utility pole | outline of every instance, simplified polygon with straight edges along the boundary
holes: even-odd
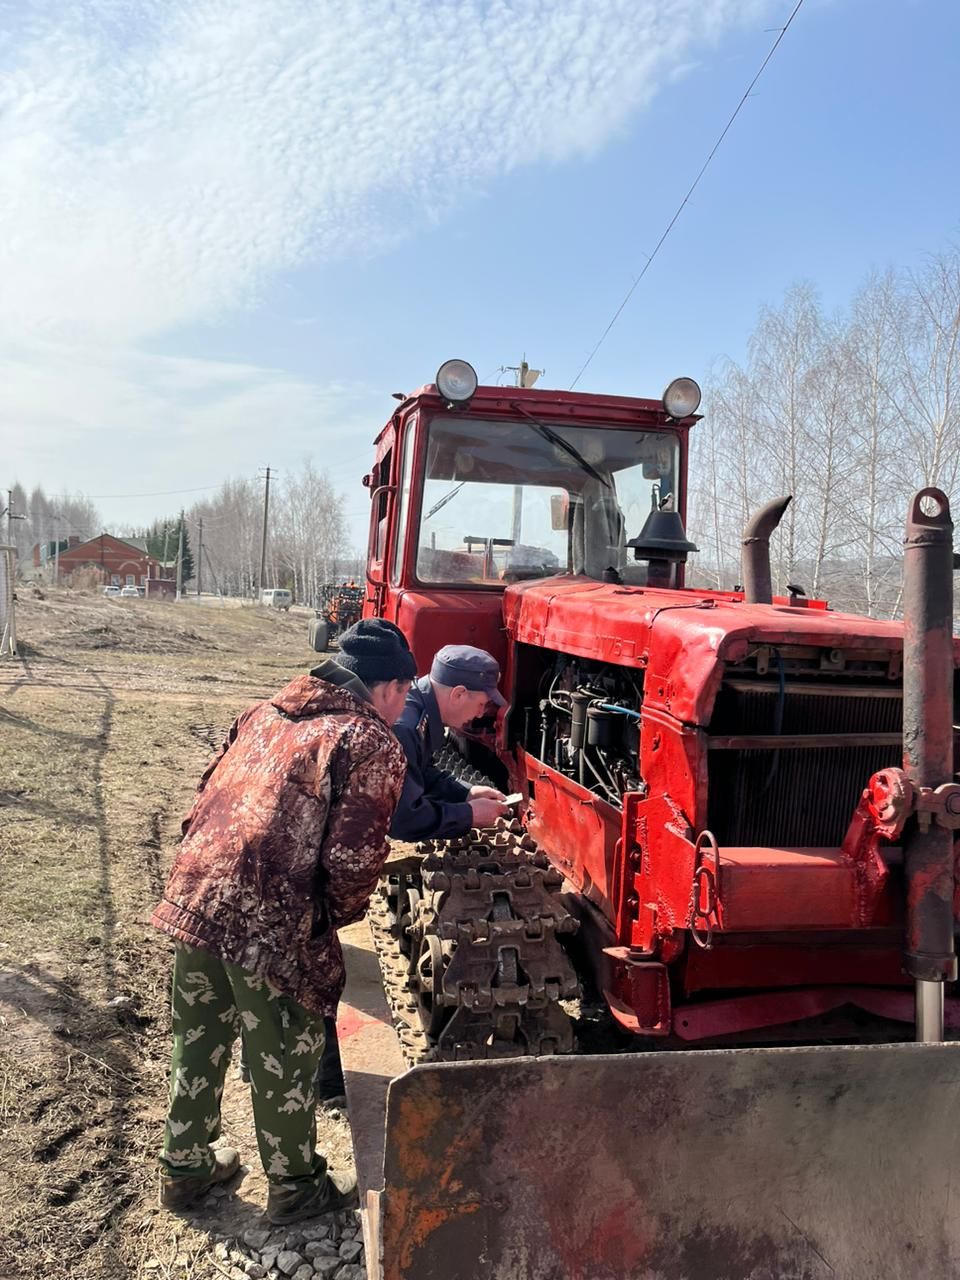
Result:
[[[530,369],[524,355],[519,366],[506,366],[501,368],[501,372],[514,372],[516,376],[516,387],[521,388],[533,387],[545,370]],[[514,546],[520,542],[522,522],[522,499],[523,493],[522,486],[516,485],[513,491],[512,536]]]
[[[8,544],[15,547],[12,522],[15,520],[24,520],[27,518],[25,514],[14,514],[13,510],[12,493],[12,489],[8,489],[8,501],[7,506],[4,512],[0,514],[0,519],[4,513],[7,517],[7,540]]]
[[[208,553],[205,552],[207,559],[207,564],[214,582],[215,591],[221,602],[223,602],[223,595],[215,569]]]
[[[181,508],[179,528],[179,536],[177,560],[176,583],[176,600],[179,602],[182,596],[183,572],[184,540],[184,510]]]
[[[266,560],[267,534],[268,522],[270,475],[270,467],[266,466],[266,470],[263,515],[262,524],[261,547],[259,573],[257,588],[258,592],[258,601],[264,588],[264,583]]]
[[[54,531],[55,535],[54,577],[54,585],[59,585],[59,549],[61,525],[62,518],[60,513],[55,513],[56,522]]]
[[[198,543],[197,566],[196,577],[197,575],[197,584],[196,593],[199,598],[202,593],[202,574],[203,552],[203,517],[198,517]]]

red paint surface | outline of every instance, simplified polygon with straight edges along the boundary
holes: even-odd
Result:
[[[864,985],[909,986],[911,981],[903,974],[901,953],[902,935],[898,927],[885,930],[865,931],[858,935],[842,934],[827,935],[812,933],[791,939],[782,934],[773,942],[767,934],[745,934],[726,939],[708,951],[693,947],[687,952],[683,970],[684,990],[687,995],[702,991],[719,991],[755,987],[766,989],[789,987],[800,972],[810,986]]]
[[[467,644],[484,649],[493,654],[503,668],[506,658],[506,642],[502,622],[502,602],[500,591],[409,590],[387,586],[381,615],[396,623],[404,632],[416,659],[419,674],[428,674],[433,657],[440,648],[448,644]]]
[[[345,1040],[373,1025],[382,1026],[382,1020],[356,1009],[342,1001],[338,1007],[337,1024],[337,1035],[340,1040]]]
[[[621,1204],[597,1204],[590,1231],[575,1229],[576,1215],[556,1212],[556,1205],[549,1205],[552,1238],[556,1241],[557,1252],[562,1257],[565,1280],[592,1280],[597,1276],[630,1276],[648,1255],[655,1239],[646,1222],[636,1214],[636,1205],[628,1201]]]
[[[762,931],[776,932],[784,928],[844,929],[854,927],[864,918],[873,926],[891,923],[892,905],[881,901],[887,877],[873,884],[870,902],[863,904],[857,866],[839,850],[829,849],[726,848],[722,849],[721,872],[723,891],[723,927],[727,932]]]
[[[692,1041],[742,1033],[759,1028],[781,1026],[824,1014],[849,1004],[884,1018],[910,1023],[915,1019],[915,998],[913,992],[884,990],[880,988],[827,987],[818,989],[782,991],[714,1001],[677,1010],[674,1016],[674,1033],[682,1039]],[[948,998],[945,1002],[945,1026],[951,1030],[960,1028],[960,1001]]]
[[[547,849],[553,851],[557,865],[579,890],[611,919],[615,893],[621,818],[618,810],[572,780],[519,751],[518,755],[525,770],[525,778],[534,782],[536,798],[527,813],[527,826],[533,837]]]

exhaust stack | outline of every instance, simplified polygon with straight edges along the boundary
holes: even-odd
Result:
[[[753,515],[745,528],[742,540],[742,572],[745,600],[749,603],[772,603],[772,582],[769,549],[769,538],[778,525],[787,507],[792,500],[792,494],[771,501]]]
[[[904,638],[903,728],[904,770],[914,787],[935,790],[953,780],[953,526],[947,496],[939,489],[925,488],[914,495],[906,526],[903,584]],[[923,813],[904,841],[907,894],[905,970],[916,980],[918,1041],[943,1040],[943,984],[956,978],[957,964],[954,949],[953,891],[954,887],[954,832]]]

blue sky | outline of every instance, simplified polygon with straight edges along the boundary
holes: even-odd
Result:
[[[485,379],[525,353],[551,386],[568,386],[613,313],[793,7],[794,0],[246,0],[86,0],[70,4],[0,2],[0,379],[0,438],[5,476],[31,486],[119,495],[194,488],[270,466],[283,473],[309,453],[347,493],[355,539],[362,540],[369,443],[390,409],[389,393],[429,381],[443,358],[465,356]],[[742,357],[759,310],[800,279],[813,281],[827,307],[843,307],[871,267],[914,267],[960,234],[955,104],[960,8],[953,0],[807,0],[660,254],[578,388],[654,396],[679,372],[706,380],[716,360]],[[146,521],[192,499],[97,497],[107,522]]]

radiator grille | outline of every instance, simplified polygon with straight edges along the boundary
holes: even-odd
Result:
[[[902,749],[890,745],[782,750],[711,751],[709,759],[709,825],[721,846],[835,846],[841,843],[861,793],[872,772],[901,763]],[[788,683],[782,699],[782,723],[778,730],[784,734],[899,733],[902,725],[902,703],[899,689],[823,689],[816,693]],[[726,684],[719,695],[710,734],[776,733],[781,697],[778,683]]]

